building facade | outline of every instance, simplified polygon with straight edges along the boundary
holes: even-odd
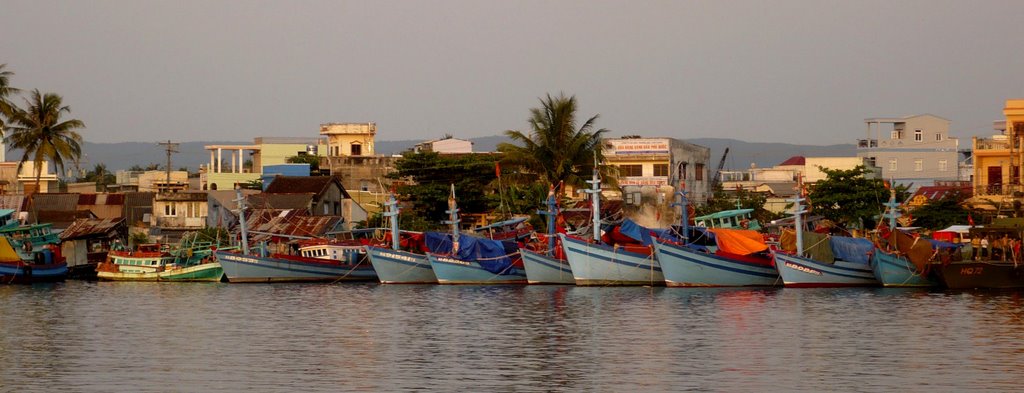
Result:
[[[1006,200],[1024,197],[1024,189],[1021,185],[1020,176],[1020,167],[1024,157],[1024,151],[1021,146],[1024,141],[1024,99],[1011,99],[1006,101],[1003,111],[1005,120],[994,122],[993,127],[996,132],[991,138],[982,138],[976,137],[972,139],[973,157],[973,187],[974,195],[978,197],[985,197],[995,200]]]
[[[857,156],[867,159],[882,169],[881,177],[902,184],[913,183],[918,186],[932,183],[937,180],[946,181],[959,180],[958,139],[949,136],[950,120],[929,114],[923,114],[898,118],[874,118],[864,119],[867,126],[867,138],[858,141]]]
[[[321,155],[322,151],[327,150],[326,141],[321,138],[281,137],[256,137],[252,145],[208,145],[204,148],[210,151],[210,163],[201,169],[200,180],[200,188],[204,190],[228,190],[233,189],[235,184],[242,183],[248,183],[260,180],[264,167],[285,164],[288,158],[304,154]]]
[[[675,191],[681,186],[688,192],[688,198],[691,203],[704,204],[710,195],[711,173],[709,168],[710,152],[709,148],[670,138],[626,138],[604,139],[604,159],[606,165],[614,166],[618,172],[618,185],[625,203],[629,205],[640,205],[644,198],[655,198],[662,204],[673,200]]]

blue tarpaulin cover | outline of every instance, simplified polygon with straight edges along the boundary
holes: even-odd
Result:
[[[874,244],[867,239],[838,236],[831,236],[830,241],[833,254],[835,258],[848,262],[856,263],[869,264],[870,254],[874,249]]]
[[[963,246],[963,244],[960,244],[942,241],[930,239],[929,240],[931,243],[933,249],[948,249],[952,250]]]
[[[518,250],[514,242],[505,242],[466,235],[459,235],[459,250],[453,254],[452,249],[453,244],[450,233],[434,232],[425,232],[425,241],[428,249],[431,253],[448,256],[465,261],[478,263],[483,268],[489,272],[497,274],[505,273],[512,274],[512,261],[509,255],[514,253]]]
[[[620,225],[619,230],[620,233],[627,236],[648,246],[654,243],[650,234],[651,230],[645,227],[639,225],[629,219],[625,219]]]

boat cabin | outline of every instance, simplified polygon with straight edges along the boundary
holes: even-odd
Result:
[[[715,228],[724,228],[741,229],[760,230],[761,226],[751,215],[755,209],[733,209],[714,213],[707,215],[694,218],[695,225],[700,227]]]
[[[304,257],[339,261],[346,263],[358,263],[366,258],[365,249],[360,245],[347,245],[325,243],[305,246],[299,248],[300,255]]]

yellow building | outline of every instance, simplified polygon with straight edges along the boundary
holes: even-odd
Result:
[[[1022,140],[1024,140],[1024,99],[1008,99],[1003,110],[1005,121],[995,121],[993,127],[998,133],[989,138],[982,138],[974,137],[972,141],[974,169],[972,179],[975,198],[988,199],[998,203],[1011,202],[1024,196],[1020,181],[1020,169],[1021,163],[1024,159],[1024,150],[1022,150]]]
[[[208,145],[204,148],[210,151],[210,162],[202,171],[200,178],[200,187],[204,190],[231,190],[236,183],[246,183],[259,180],[265,166],[276,165],[287,163],[287,158],[303,154],[323,155],[327,143],[320,138],[284,137],[256,137],[253,145]]]
[[[374,140],[377,129],[375,123],[371,122],[369,123],[329,123],[321,124],[320,134],[327,137],[327,144],[328,152],[324,155],[333,157],[344,156],[370,156],[374,155]]]

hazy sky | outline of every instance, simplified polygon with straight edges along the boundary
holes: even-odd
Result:
[[[377,122],[381,140],[435,138],[449,132],[458,137],[493,136],[507,129],[525,129],[528,112],[545,93],[576,94],[582,115],[600,114],[598,126],[623,134],[685,138],[714,137],[813,144],[851,143],[865,134],[864,118],[932,113],[952,120],[953,136],[990,135],[992,121],[1001,118],[1005,98],[1024,97],[1024,1],[564,1],[88,1],[0,0],[0,61],[15,73],[13,86],[59,93],[88,127],[83,136],[91,142],[142,141],[250,141],[257,136],[317,136],[320,122]]]

